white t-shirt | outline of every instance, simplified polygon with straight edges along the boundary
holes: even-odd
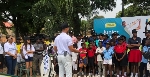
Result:
[[[75,61],[77,60],[77,57],[78,53],[72,52],[72,60]]]
[[[14,55],[18,52],[15,51],[17,51],[16,44],[14,42],[11,44],[8,42],[7,41],[4,45],[4,50],[5,52],[9,52]],[[9,55],[5,54],[7,55],[4,56],[11,56]]]
[[[99,47],[97,48],[95,53],[99,53],[97,52],[101,53],[107,48],[103,47],[101,48]],[[97,61],[103,61],[103,60],[100,54],[98,55],[97,56]]]
[[[2,45],[0,43],[0,54],[3,54],[4,51]]]
[[[76,49],[78,49],[82,48],[81,44],[82,42],[82,38],[80,41],[79,40],[77,44],[78,48]]]
[[[27,51],[35,51],[35,49],[32,44],[30,49],[30,45],[27,45],[27,50],[25,49],[25,45],[23,45],[23,52],[24,56],[27,55],[31,57],[33,57],[33,53],[29,54],[27,54]]]

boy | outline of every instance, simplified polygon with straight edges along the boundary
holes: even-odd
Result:
[[[143,77],[143,71],[145,67],[145,77],[148,77],[149,75],[149,71],[147,70],[147,66],[148,60],[144,58],[143,54],[142,57],[142,58],[139,69],[140,75],[140,77]],[[145,43],[145,46],[143,48],[142,54],[143,53],[147,52],[150,47],[150,39],[147,39]]]
[[[94,77],[95,70],[94,67],[94,63],[95,59],[94,61],[95,57],[95,50],[92,43],[91,44],[90,42],[89,47],[87,50],[88,61],[89,71],[89,76],[91,76],[91,69],[93,72],[93,77]]]
[[[97,59],[98,65],[98,69],[99,75],[101,75],[103,77],[104,77],[104,70],[103,61],[101,53],[103,53],[103,52],[106,48],[102,46],[102,41],[99,41],[99,46],[96,50]],[[101,69],[103,69],[103,74],[101,73]],[[99,76],[99,77],[100,77],[101,76]]]
[[[110,46],[112,47],[110,47],[113,51],[114,53],[114,48],[116,44],[116,40],[110,40]],[[115,64],[114,66],[115,61],[114,60],[115,58],[113,53],[112,58],[112,73],[113,75],[115,70],[114,68]]]
[[[77,66],[78,60],[77,59],[78,53],[76,53],[72,52],[72,59],[73,63],[72,61],[73,65],[73,75],[74,73],[73,77],[77,77]],[[77,49],[77,44],[73,44],[73,47]]]
[[[84,67],[84,77],[86,77],[86,73],[87,59],[87,55],[86,57],[87,53],[86,44],[85,43],[81,43],[82,48],[79,49],[79,51],[82,51],[79,56],[80,56],[80,57],[79,61],[80,59],[79,63],[80,73],[80,77],[82,74],[82,70]],[[83,53],[83,51],[84,51],[84,52]]]
[[[122,77],[124,77],[125,69],[125,68],[127,65],[127,60],[125,59],[128,59],[124,56],[126,56],[126,46],[123,42],[123,38],[119,37],[121,38],[118,38],[118,44],[114,47],[115,55],[115,66],[117,70],[117,77],[121,77],[119,75],[119,68],[122,68]]]
[[[105,66],[105,77],[107,77],[107,74],[108,76],[110,72],[110,77],[112,77],[112,56],[114,52],[110,46],[110,43],[108,42],[106,42],[106,50],[103,51],[104,57],[103,56],[104,60],[103,63]],[[108,71],[106,70],[108,67]]]

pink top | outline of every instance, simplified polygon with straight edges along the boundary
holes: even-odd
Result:
[[[72,35],[72,39],[73,43],[77,43],[77,38],[73,36]]]

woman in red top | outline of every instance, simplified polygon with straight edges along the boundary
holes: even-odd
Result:
[[[119,68],[122,68],[122,76],[124,76],[125,67],[127,66],[127,61],[125,57],[126,53],[126,47],[127,45],[123,42],[123,38],[119,37],[121,38],[118,38],[118,44],[114,47],[115,55],[115,66],[117,70],[117,77],[119,77]]]

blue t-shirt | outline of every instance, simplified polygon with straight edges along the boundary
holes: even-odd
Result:
[[[102,46],[105,47],[106,47],[106,43],[110,40],[106,39],[108,40],[103,40]]]
[[[148,60],[144,58],[144,56],[142,54],[142,58],[141,62],[146,63],[148,63]],[[144,46],[143,48],[143,52],[147,52],[150,47]]]
[[[113,51],[111,47],[107,50],[105,50],[103,51],[104,57],[102,57],[106,60],[112,59],[112,56],[114,52]]]

